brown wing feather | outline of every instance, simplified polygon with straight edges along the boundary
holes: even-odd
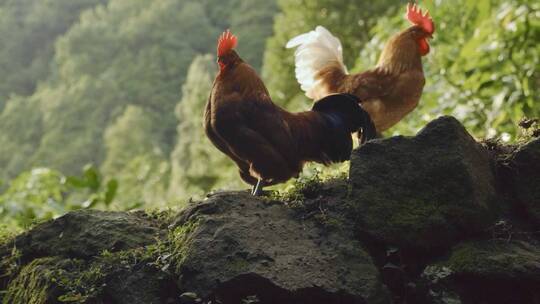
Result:
[[[271,144],[286,160],[292,170],[299,170],[299,160],[297,144],[292,136],[289,123],[287,122],[286,115],[287,112],[280,108],[271,101],[270,97],[265,94],[261,94],[258,99],[251,101],[245,108],[245,114],[244,118],[251,129],[255,130]]]
[[[342,89],[340,92],[353,94],[360,98],[361,102],[372,99],[381,99],[391,94],[396,84],[397,76],[383,69],[378,68],[371,70],[365,72],[349,76],[346,82],[343,83]]]
[[[234,161],[239,169],[239,173],[242,179],[247,183],[253,185],[257,184],[257,179],[251,176],[249,172],[250,167],[249,163],[243,160],[233,153],[229,148],[227,144],[214,130],[212,126],[211,119],[211,103],[209,99],[206,106],[204,116],[204,129],[206,134],[209,139],[220,151],[228,156]]]
[[[279,108],[273,105],[270,101],[263,98],[247,99],[241,97],[237,92],[220,97],[227,102],[215,102],[220,105],[214,110],[211,105],[207,106],[208,110],[206,121],[207,134],[214,144],[238,164],[241,172],[246,172],[246,165],[250,176],[255,179],[264,179],[266,185],[285,181],[298,174],[301,169],[297,156],[294,143],[287,126],[280,114]]]

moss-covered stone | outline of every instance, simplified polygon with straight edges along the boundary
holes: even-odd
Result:
[[[180,268],[184,263],[186,258],[191,254],[198,254],[196,253],[190,252],[194,249],[191,245],[194,239],[194,234],[199,224],[198,220],[196,218],[192,218],[186,222],[176,227],[169,233],[167,249],[170,253],[170,258],[168,262],[173,263],[175,267],[176,273],[180,273]],[[163,265],[168,268],[168,264]]]
[[[112,253],[105,252],[89,261],[56,257],[39,258],[22,267],[21,271],[13,278],[7,288],[3,303],[33,303],[37,304],[50,303],[142,303],[166,303],[167,299],[173,299],[178,292],[172,275],[163,271],[153,263],[157,258],[155,251],[151,251],[141,248]]]
[[[446,259],[429,266],[425,269],[423,277],[429,279],[428,285],[430,289],[430,294],[436,298],[446,297],[457,294],[463,303],[491,303],[495,304],[520,303],[536,303],[540,295],[540,247],[535,242],[496,240],[486,240],[482,241],[472,241],[460,244],[454,247]]]
[[[369,142],[353,152],[350,171],[352,190],[351,199],[358,222],[359,231],[387,244],[428,253],[450,247],[460,239],[483,232],[497,217],[499,206],[494,186],[495,182],[488,154],[466,131],[458,121],[451,117],[442,117],[430,123],[414,137],[397,137]]]
[[[512,188],[515,201],[519,208],[523,208],[537,226],[540,227],[540,143],[540,139],[537,138],[519,148],[509,159],[507,164],[511,178]]]
[[[471,242],[461,244],[453,248],[450,256],[447,261],[441,264],[450,269],[454,274],[479,276],[487,278],[494,277],[512,279],[530,279],[540,282],[540,247],[534,245],[523,241],[513,241],[489,240],[491,241]]]
[[[187,291],[195,292],[204,299],[219,299],[224,303],[238,303],[247,296],[256,295],[261,303],[313,303],[313,299],[327,303],[370,303],[376,299],[382,303],[388,302],[376,268],[368,254],[362,249],[362,245],[355,240],[351,231],[345,232],[341,230],[324,231],[315,220],[306,218],[299,220],[296,214],[282,203],[252,196],[246,193],[221,193],[212,196],[205,201],[192,206],[180,215],[174,231],[181,236],[174,238],[176,260],[180,261],[177,271],[180,275],[177,284]]]
[[[57,303],[62,300],[67,300],[62,297],[62,284],[69,279],[62,276],[62,273],[72,273],[84,266],[84,261],[67,259],[59,257],[48,257],[36,259],[24,266],[16,277],[8,284],[3,303],[25,303],[32,304]],[[81,299],[88,299],[88,295],[81,295]],[[78,303],[86,303],[82,301]]]
[[[143,213],[102,212],[89,210],[70,213],[59,219],[39,225],[19,236],[6,242],[0,246],[0,290],[5,290],[4,297],[0,291],[0,299],[7,303],[100,303],[114,300],[113,303],[158,303],[169,294],[166,290],[176,291],[174,280],[170,273],[163,272],[157,263],[168,223],[164,223],[161,214],[147,215]]]
[[[111,251],[120,251],[143,246],[154,243],[166,234],[160,227],[161,223],[141,212],[132,213],[120,212],[108,212],[93,210],[79,210],[67,214],[54,220],[41,224],[15,238],[14,244],[21,252],[24,261],[43,256],[62,256],[86,259],[98,255],[105,250]]]

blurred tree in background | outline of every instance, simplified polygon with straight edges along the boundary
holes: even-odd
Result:
[[[39,81],[45,80],[49,72],[50,62],[54,55],[54,43],[56,39],[67,31],[79,18],[80,13],[85,10],[107,2],[109,0],[2,0],[0,4],[0,71],[2,71],[2,82],[0,82],[0,112],[3,108],[8,98],[11,94],[27,96],[33,93]]]
[[[386,39],[409,25],[403,16],[406,1],[308,0],[0,0],[0,71],[4,79],[0,85],[0,219],[23,228],[37,220],[48,219],[77,208],[97,208],[117,210],[183,205],[191,196],[199,197],[214,189],[248,188],[240,180],[235,166],[208,142],[202,129],[202,114],[216,71],[215,55],[216,37],[228,27],[239,36],[239,52],[246,61],[260,71],[275,101],[291,110],[307,109],[311,106],[295,80],[293,51],[284,48],[290,38],[323,24],[343,42],[345,61],[351,71],[358,71],[374,67]],[[477,136],[516,138],[517,132],[514,126],[522,116],[539,116],[540,58],[540,2],[529,0],[508,0],[450,1],[420,1],[421,6],[429,9],[437,27],[431,53],[423,59],[427,81],[419,108],[387,133],[412,134],[430,120],[442,114],[454,114]],[[346,164],[325,170],[325,174],[346,169]],[[309,166],[306,174],[317,174],[316,167]]]
[[[101,166],[101,170],[105,176],[116,176],[121,187],[116,201],[132,208],[136,205],[141,206],[146,201],[152,201],[154,205],[163,205],[165,200],[164,196],[168,178],[168,164],[167,155],[163,152],[158,138],[154,136],[153,128],[159,125],[159,116],[138,106],[128,105],[123,114],[107,127],[104,137],[104,141],[106,152],[106,158]]]

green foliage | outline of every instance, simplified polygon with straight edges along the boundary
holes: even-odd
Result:
[[[49,64],[54,55],[54,43],[56,39],[67,31],[78,19],[81,12],[99,4],[105,3],[109,0],[5,0],[0,3],[0,69],[2,73],[2,82],[0,82],[0,111],[2,110],[11,94],[22,95],[31,95],[34,91],[38,82],[46,79],[49,69]]]
[[[193,197],[200,197],[212,190],[244,187],[232,162],[210,144],[203,132],[202,115],[216,70],[215,53],[216,36],[228,27],[239,36],[239,51],[242,57],[259,71],[264,61],[262,74],[274,100],[292,110],[305,109],[310,106],[294,77],[293,51],[283,47],[290,38],[323,24],[342,40],[346,64],[356,72],[374,65],[387,38],[409,25],[403,17],[404,1],[311,0],[193,0],[4,0],[0,2],[0,66],[4,77],[0,89],[0,218],[16,229],[30,225],[33,221],[52,218],[72,209],[95,207],[118,210],[146,207],[163,207]],[[389,132],[411,134],[440,114],[454,114],[477,136],[499,136],[514,139],[518,134],[516,123],[523,116],[538,117],[540,77],[540,39],[539,4],[529,0],[490,0],[472,1],[422,1],[422,6],[430,9],[437,28],[430,55],[423,58],[427,81],[420,107]],[[292,196],[300,193],[302,180],[272,187]],[[320,166],[308,165],[303,179],[312,180]],[[81,165],[95,163],[101,173],[92,168],[75,178],[69,176],[79,173]],[[348,170],[345,164],[321,170],[330,175]],[[524,136],[536,136],[537,126],[524,130]]]
[[[44,134],[34,157],[38,164],[45,164],[71,174],[81,162],[101,163],[106,158],[103,139],[106,126],[115,122],[117,116],[124,112],[126,105],[137,105],[159,117],[159,123],[154,122],[146,132],[157,138],[161,149],[168,152],[173,142],[170,134],[174,132],[174,118],[171,114],[179,94],[177,85],[184,80],[184,71],[193,56],[205,46],[213,43],[216,33],[205,15],[201,4],[189,1],[168,0],[154,2],[113,0],[108,5],[82,15],[80,23],[71,28],[67,34],[57,42],[55,64],[58,70],[58,75],[49,86],[36,93],[40,98],[44,117]],[[61,153],[50,147],[63,146]],[[185,39],[185,32],[191,32],[190,39]]]
[[[236,9],[239,13],[233,13],[231,16],[231,28],[238,37],[239,41],[238,51],[242,58],[257,70],[260,70],[263,62],[263,55],[266,45],[266,38],[272,35],[272,29],[274,16],[277,12],[277,3],[274,1],[260,0],[251,0],[247,1],[241,1]]]
[[[169,168],[160,144],[159,139],[152,134],[152,130],[158,125],[159,116],[154,113],[139,106],[129,105],[118,119],[106,128],[105,135],[106,158],[102,166],[102,172],[107,176],[116,176],[120,185],[120,191],[117,201],[121,209],[139,207],[145,202],[150,202],[154,207],[164,203],[165,189],[167,185]]]
[[[92,166],[86,166],[81,176],[65,176],[57,171],[44,168],[38,168],[21,174],[10,183],[9,187],[0,197],[0,217],[10,225],[10,229],[27,228],[36,222],[52,219],[69,211],[84,208],[100,207],[105,209],[109,208],[115,197],[118,186],[117,180],[109,180],[105,183],[99,172]]]
[[[2,168],[0,175],[0,179],[8,179],[15,176],[32,165],[31,161],[31,157],[35,150],[43,133],[42,127],[43,123],[42,117],[38,110],[38,102],[34,99],[26,99],[18,97],[13,97],[6,105],[4,109],[0,114],[0,168]],[[0,185],[0,190],[4,188]]]
[[[0,97],[0,169],[0,178],[7,182],[24,171],[37,167],[47,167],[69,174],[76,174],[82,164],[93,163],[99,166],[107,178],[118,178],[118,197],[115,208],[122,209],[139,206],[147,200],[158,206],[165,204],[170,172],[169,159],[179,137],[188,143],[193,134],[176,135],[177,122],[174,109],[182,94],[179,86],[184,82],[187,70],[196,55],[215,52],[216,37],[226,28],[232,28],[240,38],[240,52],[256,68],[260,68],[265,39],[271,34],[273,17],[277,8],[274,1],[231,0],[161,0],[157,1],[107,0],[31,0],[17,1],[0,2],[0,36],[10,41],[0,47],[0,68],[9,63],[8,78],[0,86],[0,95],[12,96],[2,111],[4,101]],[[44,64],[34,65],[27,73],[23,64],[34,61]],[[19,31],[12,31],[16,24],[29,25]],[[32,84],[23,90],[18,88],[18,82]],[[193,112],[193,119],[202,117],[202,112]],[[209,73],[211,81],[216,70],[212,69]],[[185,184],[199,183],[197,179]],[[40,85],[33,89],[39,79]]]
[[[170,172],[170,164],[160,156],[147,154],[138,156],[130,160],[129,163],[114,175],[119,182],[118,190],[119,194],[118,199],[113,206],[115,210],[128,210],[145,207],[148,208],[162,208],[167,206],[166,195]]]

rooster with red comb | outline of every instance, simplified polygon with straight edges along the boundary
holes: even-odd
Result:
[[[351,134],[362,129],[371,137],[375,137],[375,129],[367,113],[360,106],[356,97],[348,94],[333,94],[325,97],[315,103],[312,110],[298,113],[291,113],[274,104],[264,84],[253,68],[241,59],[234,49],[239,41],[227,30],[219,37],[217,51],[219,72],[214,81],[212,91],[206,106],[204,117],[204,124],[206,135],[216,147],[234,161],[238,167],[241,178],[247,183],[253,185],[252,195],[260,195],[263,186],[281,183],[298,176],[306,162],[318,162],[326,165],[337,162],[342,162],[349,159],[353,144]]]
[[[435,33],[435,26],[428,12],[424,13],[417,5],[408,4],[405,17],[412,25],[389,39],[384,48],[377,64],[373,69],[355,74],[349,74],[343,62],[341,42],[322,26],[318,26],[315,30],[298,36],[290,40],[287,45],[288,48],[297,48],[295,53],[296,77],[307,97],[317,100],[334,93],[348,93],[358,97],[362,106],[370,115],[378,132],[382,132],[393,126],[409,113],[416,108],[421,97],[425,81],[421,59],[431,51],[428,40]]]

